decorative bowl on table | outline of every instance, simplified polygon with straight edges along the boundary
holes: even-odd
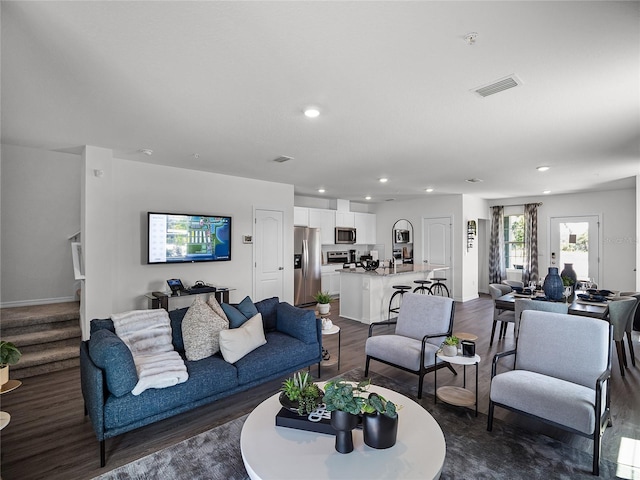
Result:
[[[362,265],[365,270],[368,271],[376,270],[379,266],[379,261],[377,260],[362,260]]]

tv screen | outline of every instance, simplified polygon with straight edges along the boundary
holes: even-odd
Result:
[[[148,212],[148,264],[206,262],[231,260],[231,217],[225,216],[162,213]]]

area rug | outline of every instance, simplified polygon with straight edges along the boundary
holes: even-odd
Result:
[[[510,426],[496,419],[492,433],[486,431],[487,417],[481,413],[476,418],[470,410],[453,407],[439,403],[434,405],[432,396],[427,396],[418,402],[431,413],[444,432],[446,443],[446,456],[441,479],[597,479],[590,474],[592,461],[591,453],[578,450],[548,437]],[[244,480],[249,478],[243,465],[240,449],[240,434],[246,415],[111,471],[96,478],[100,480],[133,479],[179,479]],[[372,383],[400,392],[416,400],[416,388],[401,384],[381,375],[371,374]],[[615,478],[617,464],[602,459],[600,478]],[[354,369],[340,376],[348,380],[360,380],[364,378],[363,369]],[[290,479],[295,480],[295,471]]]

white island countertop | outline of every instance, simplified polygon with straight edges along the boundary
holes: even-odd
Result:
[[[388,309],[390,297],[394,291],[393,286],[399,284],[410,286],[412,290],[418,286],[414,281],[428,279],[433,272],[438,271],[449,270],[448,266],[428,264],[405,264],[396,266],[396,271],[379,268],[374,271],[366,271],[362,268],[350,269],[340,269],[340,316],[368,324],[388,319]]]
[[[384,268],[380,267],[375,270],[368,271],[361,267],[355,268],[354,269],[350,268],[337,269],[338,272],[348,274],[353,274],[375,276],[391,276],[411,274],[422,273],[429,273],[435,271],[448,269],[449,267],[442,265],[423,265],[403,264],[401,265],[397,265],[396,268]]]

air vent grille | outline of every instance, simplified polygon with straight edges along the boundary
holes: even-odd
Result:
[[[285,156],[280,156],[276,158],[272,161],[279,163],[283,163],[289,161],[293,159],[293,157]]]
[[[514,75],[509,75],[511,76],[506,77],[487,85],[474,89],[473,91],[480,96],[485,97],[501,92],[505,90],[519,86],[522,82]]]

